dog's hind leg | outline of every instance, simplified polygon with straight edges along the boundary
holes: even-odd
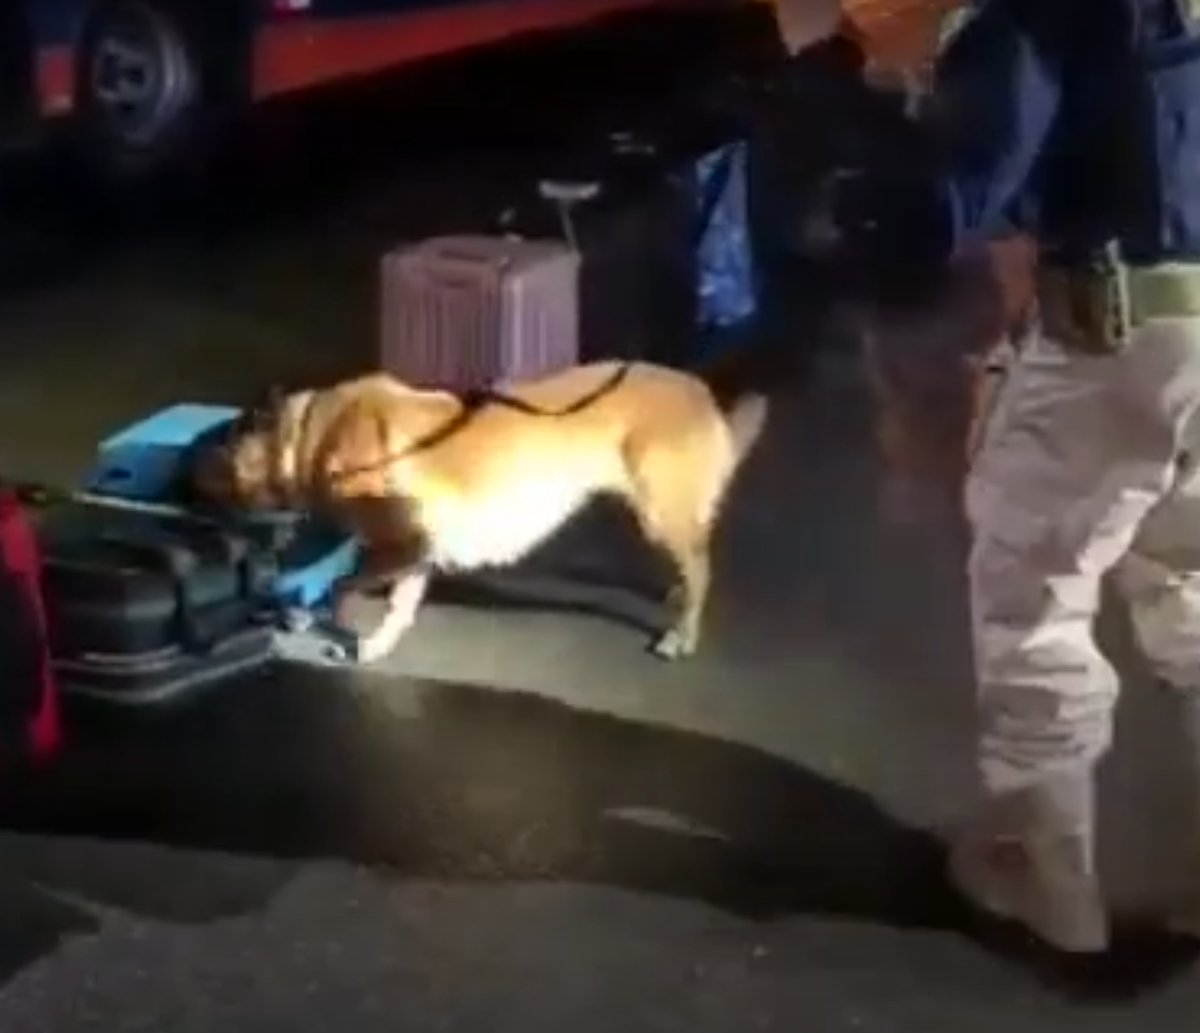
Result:
[[[687,491],[668,500],[644,488],[644,482],[635,485],[634,495],[629,499],[644,535],[651,544],[663,550],[674,566],[678,580],[668,596],[668,605],[674,613],[674,621],[653,646],[654,653],[665,659],[674,659],[693,654],[698,648],[711,577],[710,564],[711,514]]]
[[[664,659],[676,659],[693,654],[698,648],[711,577],[707,536],[684,538],[670,538],[659,533],[659,542],[669,554],[677,568],[680,580],[668,597],[668,603],[676,612],[674,623],[658,638],[653,647],[654,653]]]

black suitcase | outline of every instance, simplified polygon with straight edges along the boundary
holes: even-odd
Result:
[[[579,345],[582,362],[608,358],[674,362],[685,354],[694,334],[696,309],[692,198],[677,180],[665,174],[658,157],[618,146],[616,150],[604,148],[553,169],[503,216],[499,230],[533,238],[565,239],[580,253],[579,294]]]
[[[692,214],[688,197],[678,184],[666,179],[634,190],[616,191],[589,204],[580,205],[573,215],[574,231],[582,257],[580,276],[580,347],[584,361],[607,358],[638,359],[677,365],[687,356],[696,331],[695,253],[691,241]]]
[[[642,358],[670,365],[692,366],[700,353],[700,243],[714,197],[706,197],[697,179],[697,161],[723,146],[746,140],[748,121],[732,101],[668,109],[661,117],[607,136],[588,147],[562,156],[530,193],[510,210],[500,229],[528,236],[565,238],[580,251],[580,349],[584,360]]]
[[[66,504],[47,510],[39,521],[48,629],[54,662],[64,691],[129,704],[158,702],[174,694],[266,662],[272,655],[273,632],[269,594],[277,569],[272,551],[251,539],[211,525]]]

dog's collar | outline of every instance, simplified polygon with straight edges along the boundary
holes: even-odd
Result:
[[[288,399],[281,410],[279,424],[276,430],[277,451],[273,465],[272,492],[284,505],[293,503],[297,495],[303,493],[299,479],[305,465],[302,460],[306,453],[314,403],[313,392],[304,392]]]

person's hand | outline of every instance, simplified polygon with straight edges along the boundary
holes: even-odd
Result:
[[[793,54],[837,34],[843,22],[841,4],[836,0],[775,0],[773,6],[779,34],[789,54]]]
[[[997,391],[1003,385],[1004,361],[1011,361],[1010,346],[1018,344],[1033,313],[1036,249],[1026,237],[995,242],[957,260],[945,287],[928,305],[906,310],[876,310],[865,331],[864,356],[874,403],[877,442],[885,467],[890,500],[909,513],[921,492],[957,492],[977,447]]]

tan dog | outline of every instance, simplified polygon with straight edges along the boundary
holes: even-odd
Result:
[[[738,465],[762,432],[766,414],[765,398],[746,394],[723,406],[708,383],[687,373],[643,363],[604,363],[576,367],[535,381],[501,386],[474,399],[410,387],[381,372],[325,389],[293,393],[247,419],[227,439],[197,460],[194,477],[201,496],[238,507],[302,509],[334,516],[357,535],[364,549],[360,571],[341,590],[390,587],[389,649],[412,621],[430,573],[512,565],[548,538],[596,494],[614,495],[629,504],[648,540],[668,553],[681,579],[671,598],[678,617],[654,647],[665,659],[690,654],[697,648],[710,579],[710,541],[723,499]]]

